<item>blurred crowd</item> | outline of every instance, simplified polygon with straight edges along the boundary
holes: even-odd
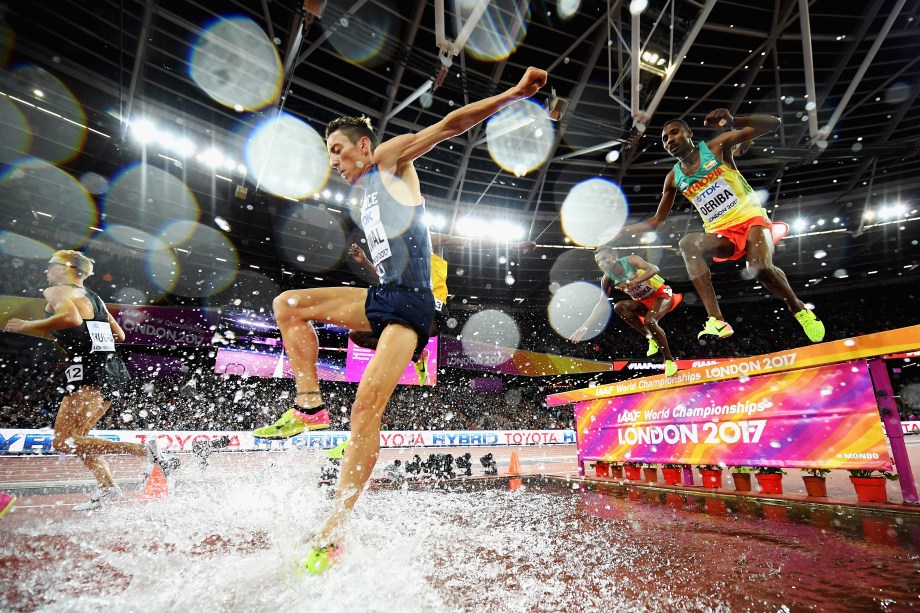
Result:
[[[181,374],[157,377],[136,376],[102,421],[100,428],[187,430],[248,430],[271,422],[292,404],[293,380],[213,374],[213,349],[206,347],[180,354],[187,366]],[[545,407],[545,395],[648,374],[645,370],[544,377],[501,377],[501,392],[484,393],[471,383],[486,373],[441,367],[436,387],[399,386],[385,413],[383,427],[393,430],[552,429],[573,427],[572,407]],[[762,299],[725,302],[721,308],[736,334],[727,339],[700,342],[696,336],[707,316],[693,293],[686,293],[684,303],[661,321],[675,358],[688,359],[758,355],[802,346],[809,343],[797,322],[780,301],[766,294]],[[61,397],[60,370],[50,343],[18,335],[0,333],[0,427],[51,427]],[[905,282],[856,291],[814,292],[801,296],[826,323],[828,341],[918,324],[914,284]],[[520,349],[608,362],[613,360],[660,361],[660,356],[646,358],[647,341],[614,315],[600,335],[575,345],[550,328],[545,312],[511,311],[520,333]],[[40,268],[12,260],[9,267],[0,267],[0,283],[6,296],[39,297],[44,281]],[[917,419],[920,412],[920,371],[920,364],[913,360],[891,366],[894,390],[905,389],[904,398],[898,399],[903,419]],[[346,429],[357,384],[323,381],[322,386],[335,429]],[[458,336],[472,311],[457,309],[451,313],[457,323],[446,334]],[[89,284],[109,302],[112,286],[96,282]],[[150,348],[121,347],[122,355]]]
[[[166,377],[134,378],[130,386],[122,390],[98,427],[104,429],[210,430],[246,431],[271,422],[290,407],[294,393],[293,380],[224,375],[200,371]],[[547,394],[588,386],[588,381],[559,376],[554,383],[545,385],[525,382],[521,377],[506,382],[502,391],[485,394],[474,390],[471,375],[452,375],[441,368],[437,386],[400,386],[395,392],[383,417],[383,428],[391,430],[479,430],[570,429],[574,427],[573,406],[547,407],[544,401]],[[60,398],[60,366],[54,363],[19,365],[9,354],[0,356],[4,376],[0,389],[0,428],[44,428],[52,426]],[[332,420],[332,429],[347,430],[350,410],[357,384],[324,380],[321,385]],[[910,362],[891,375],[896,391],[903,386],[916,386],[920,376],[920,363]],[[920,420],[920,409],[899,397],[898,402],[902,420]]]
[[[273,379],[198,372],[188,375],[142,379],[135,377],[130,386],[120,392],[112,407],[99,424],[99,429],[216,430],[246,431],[273,421],[291,406],[294,390],[292,379]],[[430,387],[400,387],[394,395],[383,418],[383,429],[401,430],[561,429],[574,427],[571,407],[545,408],[542,396],[527,385],[524,392],[517,388],[486,396],[475,393],[466,381]],[[0,391],[0,427],[21,428],[43,428],[52,426],[61,395],[57,382],[61,379],[58,367],[23,368],[14,373]],[[353,383],[323,381],[322,386],[334,429],[348,430],[348,418],[356,387]]]
[[[14,360],[0,358],[0,380],[0,427],[21,427],[36,428],[52,425],[61,396],[50,382],[58,375],[59,368],[54,363],[42,365],[31,365],[18,369]]]

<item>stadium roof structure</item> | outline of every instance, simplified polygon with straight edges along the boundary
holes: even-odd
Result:
[[[682,117],[703,140],[719,131],[702,127],[706,113],[723,106],[735,114],[766,113],[784,120],[778,132],[758,138],[737,163],[774,218],[793,227],[775,257],[797,291],[830,289],[914,280],[920,260],[920,156],[920,4],[901,0],[849,3],[821,0],[482,1],[332,0],[100,0],[7,4],[4,17],[3,123],[8,135],[31,133],[19,152],[49,160],[96,191],[102,218],[83,239],[91,250],[111,249],[143,260],[150,273],[150,244],[157,241],[174,266],[211,270],[243,295],[296,286],[360,284],[344,250],[358,238],[348,185],[325,170],[326,158],[313,140],[338,115],[367,115],[383,139],[429,126],[457,107],[509,88],[532,65],[549,70],[549,84],[534,100],[435,148],[416,163],[430,214],[442,231],[469,236],[484,229],[539,244],[532,252],[489,246],[449,252],[451,307],[475,309],[490,305],[542,311],[558,288],[575,281],[597,279],[590,246],[625,222],[646,219],[655,212],[665,176],[674,161],[660,145],[664,121]],[[682,234],[702,228],[697,214],[679,202],[667,223],[653,237],[639,236],[624,246],[657,263],[669,279],[690,288],[677,244]],[[714,270],[714,284],[723,301],[767,296],[768,290],[745,278],[741,264],[724,264]],[[46,224],[46,234],[26,235],[53,246],[78,243],[66,215],[45,220],[33,210],[32,225]],[[159,170],[139,176],[162,184],[156,198],[132,200],[124,179],[140,161]],[[195,197],[195,212],[175,204],[174,185],[185,185]],[[88,128],[70,152],[59,152],[71,123]],[[108,235],[133,231],[137,244]],[[177,292],[194,299],[195,282]],[[16,158],[7,143],[2,163]],[[4,231],[18,232],[7,219]]]

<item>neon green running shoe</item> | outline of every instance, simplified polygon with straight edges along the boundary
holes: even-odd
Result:
[[[653,338],[649,338],[649,345],[647,353],[647,356],[652,356],[659,352],[659,346]]]
[[[671,360],[665,360],[665,375],[669,377],[674,375],[678,371],[678,367],[675,361]]]
[[[343,458],[347,447],[351,439],[349,438],[333,448],[325,451],[326,456],[330,459],[336,460],[337,459],[339,460]]]
[[[336,562],[342,552],[342,548],[331,544],[324,547],[311,547],[310,551],[306,557],[301,561],[301,576],[303,571],[311,575],[319,575],[323,573]]]
[[[796,319],[800,324],[811,342],[818,342],[822,341],[825,335],[825,326],[810,309],[805,308],[798,312],[794,315]]]
[[[256,429],[252,433],[256,438],[277,439],[287,439],[302,433],[306,430],[316,430],[329,428],[329,415],[327,410],[325,409],[313,415],[302,413],[294,407],[283,414],[274,424]]]
[[[698,339],[706,335],[719,337],[720,338],[727,338],[733,334],[733,329],[727,322],[719,320],[714,317],[710,316],[707,320],[702,331],[698,335]]]

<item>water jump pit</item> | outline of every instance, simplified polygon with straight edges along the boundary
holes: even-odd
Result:
[[[913,512],[918,492],[882,358],[920,347],[920,325],[911,328],[799,348],[777,363],[770,355],[685,371],[670,379],[660,376],[551,395],[547,404],[575,403],[577,455],[555,445],[521,447],[535,475],[464,478],[371,486],[350,518],[339,562],[322,577],[298,577],[297,567],[315,530],[330,512],[328,459],[317,449],[215,453],[212,465],[183,467],[176,489],[164,498],[140,501],[132,494],[97,511],[79,515],[69,507],[85,498],[89,475],[58,474],[37,493],[13,488],[21,502],[2,522],[4,539],[0,548],[0,607],[6,610],[234,611],[287,606],[302,611],[576,611],[604,609],[638,611],[902,610],[920,603],[920,514]],[[888,510],[729,495],[693,490],[691,466],[714,465],[887,470],[897,465],[902,510]],[[586,463],[621,461],[682,464],[684,485],[670,488],[583,479]],[[386,454],[443,453],[444,448],[415,447],[382,453],[376,477],[386,477]],[[760,371],[741,375],[723,370],[743,363]],[[745,399],[769,390],[771,406]],[[80,462],[72,456],[47,459],[61,466]],[[816,426],[822,430],[809,437],[791,435]],[[668,440],[669,432],[686,432],[686,440]],[[42,466],[40,456],[13,460]]]
[[[317,478],[324,461],[316,452],[273,453],[263,465],[251,471],[191,470],[169,497],[139,502],[131,496],[92,513],[76,514],[68,505],[85,499],[85,493],[20,494],[20,506],[4,520],[0,556],[0,606],[5,610],[232,611],[284,606],[298,610],[411,611],[563,611],[612,609],[629,611],[896,610],[920,603],[920,516],[872,513],[861,509],[784,503],[585,481],[576,477],[492,477],[372,487],[363,497],[351,519],[343,557],[331,571],[319,577],[296,578],[295,567],[313,530],[330,510],[328,491]]]

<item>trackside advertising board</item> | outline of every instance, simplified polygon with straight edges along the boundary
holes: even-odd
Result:
[[[581,460],[663,462],[695,465],[711,464],[808,468],[871,469],[891,470],[892,466],[868,368],[865,360],[753,377],[748,377],[576,403],[575,411]]]
[[[228,451],[302,449],[331,449],[349,437],[349,431],[326,431],[302,434],[285,440],[274,440],[254,438],[250,432],[230,431],[184,431],[92,430],[89,435],[113,440],[144,444],[149,437],[156,436],[162,450],[168,452],[191,452],[194,442],[212,440],[226,435],[229,439]],[[486,430],[457,430],[453,431],[382,431],[380,435],[381,447],[388,448],[410,447],[522,446],[575,444],[575,434],[573,430],[514,430],[508,431]],[[27,454],[56,453],[52,450],[53,432],[49,429],[0,429],[0,453]]]

